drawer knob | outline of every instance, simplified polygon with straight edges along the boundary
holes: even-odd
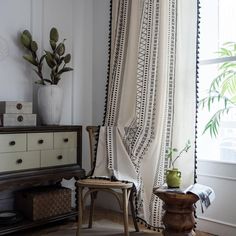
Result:
[[[40,139],[39,141],[38,139],[38,144],[43,144],[44,142],[44,140]]]
[[[23,120],[23,115],[22,117],[21,115],[17,117],[17,121],[20,122],[24,121]]]
[[[13,146],[17,143],[14,141],[10,141],[9,144],[11,146]]]
[[[64,156],[60,155],[58,156],[57,157],[58,161],[59,160],[63,159],[63,157]]]
[[[64,138],[63,142],[64,141],[66,143],[70,140],[68,138]]]
[[[17,159],[16,162],[18,164],[20,164],[24,161],[21,159]]]
[[[20,103],[19,102],[16,106],[17,109],[20,110],[22,109],[23,105]]]

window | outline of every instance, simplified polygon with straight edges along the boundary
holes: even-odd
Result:
[[[200,41],[200,56],[199,79],[199,96],[201,101],[208,93],[212,81],[222,73],[222,65],[230,65],[230,69],[233,75],[235,74],[235,82],[234,86],[236,91],[236,29],[235,25],[236,19],[236,0],[202,0],[201,5]],[[218,134],[215,138],[213,133],[212,137],[208,129],[203,135],[203,132],[207,123],[215,113],[218,110],[225,105],[224,101],[220,102],[216,99],[211,104],[211,112],[208,112],[206,101],[204,110],[200,105],[198,119],[198,141],[197,146],[198,150],[198,158],[203,159],[214,160],[226,162],[236,162],[236,109],[230,109],[229,114],[224,113],[220,120],[220,125],[218,130]],[[229,47],[234,47],[235,42],[235,47],[231,51],[235,50],[235,52],[229,53],[216,53],[224,50],[222,47],[230,51]],[[235,99],[235,103],[234,107],[236,108],[236,92],[234,99],[231,95],[231,101]]]

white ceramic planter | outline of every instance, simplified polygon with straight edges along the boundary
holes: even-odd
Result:
[[[38,93],[38,109],[42,122],[42,124],[49,125],[58,125],[60,122],[62,109],[62,105],[63,93],[62,89],[56,85],[44,85],[39,88]]]

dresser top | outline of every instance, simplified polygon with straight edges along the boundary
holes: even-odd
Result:
[[[62,132],[71,131],[80,131],[82,130],[82,126],[78,125],[47,125],[43,126],[31,126],[17,127],[0,127],[0,134],[3,133],[15,133],[32,132],[57,132],[64,131]]]

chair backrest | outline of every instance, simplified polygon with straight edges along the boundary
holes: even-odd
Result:
[[[100,127],[98,126],[87,126],[86,129],[88,131],[89,139],[90,156],[90,165],[91,169],[88,175],[91,175],[94,169],[95,165],[96,152],[97,148],[99,132]]]

